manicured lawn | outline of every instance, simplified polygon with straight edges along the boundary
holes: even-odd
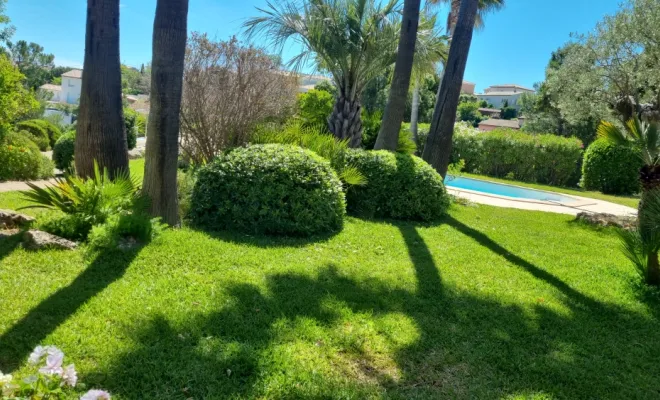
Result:
[[[140,251],[85,255],[84,251],[28,253],[17,247],[17,239],[0,241],[0,370],[21,373],[29,351],[37,344],[58,344],[79,370],[81,382],[110,390],[116,399],[330,398],[464,399],[657,398],[659,393],[660,302],[658,296],[640,289],[636,273],[620,253],[618,240],[611,230],[596,230],[573,222],[569,216],[478,206],[454,206],[445,221],[433,226],[349,219],[343,232],[335,236],[313,240],[258,238],[236,234],[211,234],[184,229],[168,232]],[[0,208],[15,204],[12,195],[1,194]]]
[[[567,188],[521,182],[517,181],[494,178],[486,176],[473,174],[463,173],[462,175],[466,177],[485,180],[502,183],[521,186],[536,189],[563,193],[571,195],[586,197],[610,202],[630,207],[637,208],[639,203],[639,196],[621,196],[609,195],[593,191],[587,191],[577,188]]]

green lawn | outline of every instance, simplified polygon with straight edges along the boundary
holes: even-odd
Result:
[[[259,238],[236,234],[210,234],[186,229],[169,231],[141,251],[104,253],[92,258],[82,251],[29,253],[17,247],[16,238],[0,241],[0,371],[23,373],[25,358],[36,344],[58,344],[79,370],[81,382],[110,390],[115,399],[337,398],[460,399],[658,398],[660,305],[658,295],[641,290],[636,273],[619,251],[619,242],[612,230],[597,230],[573,222],[570,216],[479,206],[454,206],[446,220],[434,226],[349,219],[343,232],[335,236],[310,240]],[[0,194],[0,208],[17,205],[12,194]]]
[[[630,207],[637,208],[639,203],[639,197],[635,196],[621,196],[609,195],[594,191],[588,191],[577,188],[568,188],[551,186],[510,180],[500,179],[481,175],[462,173],[462,175],[466,177],[491,181],[532,188],[542,190],[558,192],[567,194],[602,200]]]

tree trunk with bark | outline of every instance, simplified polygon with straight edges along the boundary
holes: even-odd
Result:
[[[187,34],[188,0],[158,0],[154,22],[150,104],[144,179],[144,193],[149,196],[151,203],[150,209],[153,216],[162,218],[163,222],[176,227],[179,223],[177,189],[177,170],[181,99]]]
[[[459,98],[464,74],[473,34],[473,30],[477,13],[479,0],[462,0],[458,21],[451,44],[449,55],[442,82],[439,89],[429,134],[423,154],[423,159],[433,166],[443,177],[446,175],[451,155],[453,134]]]
[[[349,147],[354,148],[358,148],[361,146],[362,136],[361,105],[357,94],[352,99],[341,92],[336,99],[334,108],[329,120],[329,129],[335,137],[341,140],[348,140]]]
[[[461,5],[461,0],[451,0],[451,4],[450,11],[448,15],[447,24],[447,34],[451,37],[453,37],[458,21]]]
[[[380,130],[374,148],[377,150],[384,149],[392,151],[396,151],[398,143],[399,134],[403,120],[410,84],[411,76],[414,62],[415,48],[419,21],[421,0],[405,0],[403,12],[400,36],[396,62],[387,105],[384,114]]]
[[[75,164],[78,175],[88,178],[94,174],[94,164],[96,161],[101,169],[107,168],[111,178],[128,169],[128,156],[127,141],[123,117],[119,39],[119,0],[88,0],[86,30],[84,64],[75,149]]]
[[[411,112],[410,125],[410,129],[415,143],[418,149],[420,148],[420,142],[418,134],[419,109],[420,105],[420,84],[418,78],[415,82],[412,97]]]
[[[658,196],[660,189],[660,166],[653,166],[645,165],[640,171],[640,179],[642,186],[642,193],[638,209],[638,228],[641,234],[650,237],[654,236],[654,232],[648,232],[649,226],[648,219],[653,217],[648,214],[656,211],[648,209],[647,205],[650,203],[648,199],[652,196]],[[648,285],[660,286],[660,264],[658,258],[658,251],[647,253],[647,267],[645,273],[645,280]]]

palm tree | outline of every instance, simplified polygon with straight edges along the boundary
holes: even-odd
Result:
[[[425,10],[420,20],[418,11],[416,17],[420,21],[416,26],[415,38],[416,44],[410,45],[412,34],[406,30],[402,29],[400,44],[394,73],[387,105],[376,144],[374,149],[384,149],[395,151],[397,147],[398,139],[410,85],[410,80],[414,79],[416,88],[418,89],[418,80],[425,75],[434,72],[438,63],[447,59],[447,37],[438,35],[436,29],[436,17],[428,15]],[[413,108],[419,108],[419,89],[413,95]],[[405,4],[403,22],[404,26],[411,25],[407,23]],[[417,132],[413,131],[414,140],[417,144]]]
[[[628,234],[624,234],[624,241],[627,256],[643,271],[647,283],[651,285],[660,285],[660,266],[658,258],[660,246],[660,123],[656,122],[650,123],[642,122],[637,117],[628,121],[623,130],[611,123],[603,121],[597,131],[598,137],[618,145],[631,145],[638,149],[644,164],[640,171],[640,179],[642,187],[642,194],[638,209],[638,226],[635,234],[638,240],[632,240],[635,236]]]
[[[123,117],[119,44],[119,0],[88,0],[84,64],[75,149],[75,162],[77,173],[82,177],[93,177],[95,160],[103,170],[107,168],[111,177],[128,170],[128,158],[127,141]]]
[[[400,28],[398,0],[383,2],[372,0],[284,0],[276,5],[268,2],[266,8],[257,8],[264,15],[249,19],[244,25],[249,38],[260,34],[281,50],[289,38],[302,45],[303,51],[289,62],[289,66],[298,71],[310,62],[315,62],[331,74],[337,91],[334,108],[328,120],[328,128],[338,139],[348,140],[350,147],[359,147],[361,143],[362,129],[360,97],[366,84],[395,62]]]
[[[454,126],[460,93],[468,55],[470,49],[474,26],[480,0],[462,0],[458,20],[451,43],[447,65],[442,82],[440,86],[427,142],[424,148],[423,159],[430,164],[444,177],[446,174],[450,158]]]
[[[161,217],[168,225],[178,225],[177,170],[181,99],[187,32],[187,19],[189,0],[158,0],[154,22],[153,41],[153,54],[151,72],[150,116],[148,124],[148,139],[147,143],[144,179],[144,193],[150,197],[152,216]]]

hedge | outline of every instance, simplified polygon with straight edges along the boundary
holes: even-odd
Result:
[[[267,144],[235,149],[200,169],[192,194],[189,216],[192,225],[211,230],[236,230],[255,233],[294,235],[306,236],[336,231],[342,229],[345,210],[345,200],[341,182],[329,162],[310,150],[290,145]]]
[[[38,147],[29,138],[22,134],[14,132],[8,132],[0,143],[0,181],[13,180],[32,180],[53,177],[53,163],[41,154]]]
[[[349,150],[346,159],[347,164],[357,168],[367,178],[367,184],[362,186],[349,186],[347,190],[347,211],[357,216],[429,221],[434,220],[445,214],[450,202],[444,186],[442,177],[428,164],[421,159],[412,155],[382,151]]]
[[[596,190],[608,194],[629,195],[637,193],[641,190],[639,175],[643,163],[638,151],[629,146],[616,145],[602,139],[594,142],[588,147],[585,153],[582,170],[582,186],[588,190]]]
[[[74,160],[75,138],[76,136],[75,131],[70,131],[60,137],[53,148],[53,153],[52,157],[56,167],[61,170],[67,170],[71,167]]]
[[[520,181],[546,184],[558,186],[565,186],[576,184],[575,173],[581,160],[583,149],[582,142],[575,138],[567,138],[549,134],[534,135],[508,129],[498,129],[486,133],[458,126],[454,134],[452,156],[452,163],[457,162],[461,159],[465,161],[465,172],[481,174],[496,177],[515,179]]]
[[[62,134],[60,129],[50,121],[38,119],[33,119],[20,122],[15,125],[18,131],[24,130],[29,132],[39,141],[35,141],[43,152],[53,147]],[[44,139],[47,144],[45,149],[40,143],[44,143]]]

